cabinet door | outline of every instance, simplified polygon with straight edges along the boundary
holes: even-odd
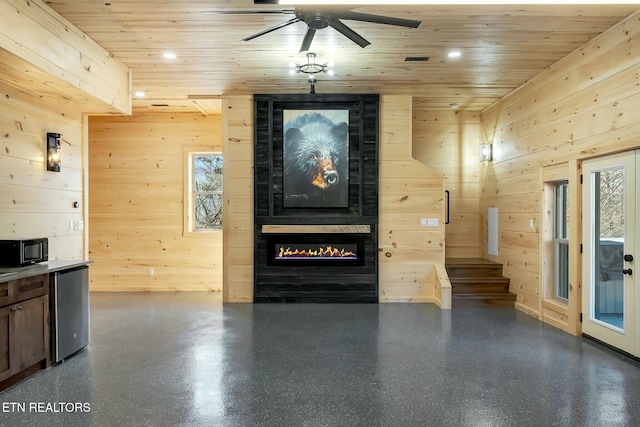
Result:
[[[48,296],[46,295],[16,304],[22,308],[15,312],[15,326],[16,338],[14,339],[16,350],[16,357],[20,364],[18,368],[19,371],[29,367],[42,360],[47,358],[49,354],[49,335],[48,318],[49,311]]]
[[[14,374],[15,362],[15,350],[14,339],[15,335],[13,332],[14,324],[14,313],[10,310],[16,306],[8,306],[0,309],[0,382]]]

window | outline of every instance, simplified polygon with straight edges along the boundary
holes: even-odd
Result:
[[[568,301],[569,289],[569,203],[568,181],[555,183],[554,198],[554,282],[554,297],[564,301]]]
[[[222,188],[223,172],[223,159],[221,153],[188,153],[188,166],[189,170],[188,179],[189,183],[187,192],[189,197],[186,213],[189,232],[216,230],[222,230],[223,210]]]

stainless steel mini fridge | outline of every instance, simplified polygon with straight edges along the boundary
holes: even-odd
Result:
[[[52,340],[51,344],[52,362],[59,362],[88,345],[89,341],[89,294],[88,265],[76,268],[53,273],[53,280],[51,300],[51,310]]]

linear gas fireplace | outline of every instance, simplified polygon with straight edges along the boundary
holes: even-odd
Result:
[[[299,266],[351,266],[364,265],[364,239],[354,236],[338,237],[332,235],[309,237],[297,235],[276,235],[268,238],[268,265]]]
[[[298,245],[300,244],[276,244],[276,255],[275,259],[278,261],[297,260],[305,261],[308,260],[321,260],[319,261],[329,260],[348,261],[357,259],[357,245],[353,244],[336,245],[326,244]]]

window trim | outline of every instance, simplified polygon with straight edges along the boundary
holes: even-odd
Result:
[[[183,206],[183,236],[188,236],[201,235],[204,233],[218,233],[222,232],[222,227],[219,229],[200,229],[196,230],[194,227],[194,206],[195,200],[193,167],[196,156],[224,156],[221,150],[209,150],[201,148],[185,147],[183,151],[183,155],[184,161],[183,165],[184,169]],[[223,190],[219,192],[201,192],[208,193],[223,194]],[[223,219],[224,221],[224,212]]]

